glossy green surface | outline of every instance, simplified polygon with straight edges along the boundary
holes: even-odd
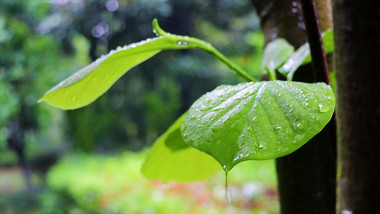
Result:
[[[221,86],[199,98],[189,110],[181,127],[181,132],[186,143],[213,156],[223,167],[226,172],[238,163],[245,160],[277,158],[291,153],[299,148],[307,142],[315,135],[321,131],[331,118],[335,105],[335,98],[330,86],[323,83],[310,84],[297,82],[269,81],[270,82],[247,83],[231,86]]]
[[[102,57],[72,75],[48,91],[39,101],[40,102],[44,101],[54,106],[64,109],[76,109],[89,104],[103,94],[123,75],[132,68],[148,59],[163,50],[194,48],[191,44],[183,44],[174,36],[168,37],[160,37],[152,39],[148,39],[144,41],[119,48]]]

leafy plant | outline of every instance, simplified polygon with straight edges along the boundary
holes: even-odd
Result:
[[[122,76],[129,70],[163,50],[175,50],[195,48],[205,51],[216,57],[248,82],[233,86],[221,86],[199,98],[192,106],[187,113],[177,120],[156,142],[147,158],[142,170],[147,177],[166,180],[192,181],[203,179],[215,172],[215,161],[202,152],[209,154],[216,159],[227,173],[240,161],[277,158],[289,154],[302,146],[315,135],[323,129],[330,119],[333,113],[335,105],[335,98],[330,86],[323,83],[307,83],[291,82],[294,72],[302,63],[306,62],[310,53],[307,43],[297,51],[284,40],[277,40],[268,45],[264,53],[262,68],[270,74],[271,81],[258,82],[246,72],[229,60],[210,44],[195,38],[170,34],[162,30],[159,26],[157,20],[153,20],[153,27],[158,37],[129,45],[112,51],[71,76],[48,91],[40,100],[62,109],[75,109],[88,105],[104,93]],[[275,71],[287,76],[288,81],[277,81]],[[291,69],[285,69],[287,65],[292,62]]]

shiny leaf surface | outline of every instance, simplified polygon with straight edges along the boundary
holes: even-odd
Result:
[[[191,44],[181,42],[179,36],[170,36],[166,37],[160,37],[146,40],[141,42],[128,45],[124,47],[120,47],[106,55],[101,57],[97,60],[70,76],[48,91],[39,101],[40,102],[44,101],[54,106],[64,109],[76,109],[89,104],[103,94],[123,75],[132,68],[148,59],[163,50],[168,50],[194,48],[195,46]]]
[[[299,148],[307,142],[315,135],[321,131],[331,118],[335,105],[335,98],[330,86],[323,83],[312,84],[296,82],[272,81],[268,82],[246,83],[233,86],[221,86],[199,98],[190,108],[181,128],[182,135],[186,143],[213,156],[223,167],[225,171],[229,171],[233,166],[242,161],[255,159],[256,160],[277,158],[291,153]]]

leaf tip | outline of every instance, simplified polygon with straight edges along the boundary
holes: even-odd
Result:
[[[164,36],[168,34],[163,30],[161,28],[158,23],[158,22],[157,18],[154,18],[152,24],[154,34],[155,33],[159,36]]]

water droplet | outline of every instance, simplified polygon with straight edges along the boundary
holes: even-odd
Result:
[[[227,166],[225,165],[223,165],[223,169],[226,169]]]
[[[191,117],[192,120],[194,120],[198,118],[194,115],[192,116]]]
[[[178,41],[177,44],[179,46],[186,46],[188,43],[184,41]]]
[[[309,103],[305,102],[305,107],[308,107],[309,105]]]
[[[71,100],[74,102],[76,100],[76,96],[73,96]]]
[[[256,120],[255,119],[258,117],[256,116],[252,118],[252,122]]]
[[[213,107],[209,106],[202,106],[200,110],[203,111],[207,111],[211,109]]]
[[[278,130],[282,128],[280,125],[277,125],[275,128]]]
[[[321,104],[319,104],[319,111],[322,112],[327,112],[329,109],[329,107],[325,105]]]
[[[296,125],[298,129],[303,129],[303,127],[304,127],[302,123],[299,123]]]
[[[264,147],[264,143],[262,142],[260,142],[258,146],[259,149],[263,149]]]
[[[290,109],[289,112],[290,113],[295,109]]]
[[[341,214],[353,214],[353,212],[349,210],[346,209],[342,211]]]

